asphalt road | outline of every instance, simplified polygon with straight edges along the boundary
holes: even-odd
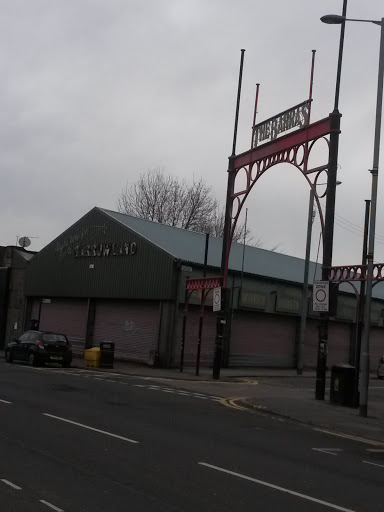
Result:
[[[363,512],[382,510],[382,489],[384,481],[384,447],[329,435],[307,427],[224,406],[217,396],[192,392],[146,379],[123,376],[98,374],[88,371],[54,368],[32,368],[21,365],[7,365],[0,361],[0,494],[1,512],[60,511],[75,512],[229,511],[329,511],[333,510]]]

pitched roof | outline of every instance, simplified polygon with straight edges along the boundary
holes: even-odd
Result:
[[[195,232],[143,219],[101,208],[98,209],[168,253],[186,263],[203,265],[205,250],[205,234]],[[229,261],[229,269],[241,272],[243,263],[243,250],[244,252],[244,273],[302,284],[304,280],[304,259],[294,257],[280,253],[246,245],[244,250],[243,244],[232,243]],[[220,268],[221,264],[222,239],[210,235],[207,262],[208,266]],[[316,263],[309,261],[309,285],[313,283],[314,279],[321,280],[321,262]],[[384,288],[380,286],[373,289],[372,296],[384,300]],[[339,290],[349,294],[356,294],[348,283],[341,283]],[[360,282],[355,282],[356,290],[360,289]]]
[[[203,264],[205,251],[205,234],[195,232],[150,221],[134,217],[124,214],[100,208],[101,211],[140,235],[168,253],[186,263],[197,264]],[[304,260],[302,259],[255,247],[246,245],[244,250],[243,244],[233,243],[231,249],[229,263],[229,269],[241,272],[243,263],[243,250],[244,252],[244,272],[255,275],[289,281],[299,283],[303,283]],[[212,267],[220,268],[221,263],[222,239],[212,236],[209,238],[208,257],[207,264]],[[316,266],[315,262],[310,262],[309,277],[312,282]],[[317,279],[320,279],[321,265],[319,264],[316,269]]]

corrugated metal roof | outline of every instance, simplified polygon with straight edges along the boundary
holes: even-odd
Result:
[[[204,265],[205,235],[187,230],[158,223],[134,217],[124,214],[100,208],[103,212],[142,236],[163,250],[186,263]],[[251,246],[245,246],[244,259],[244,272],[258,276],[277,279],[302,284],[304,279],[304,260],[277,252],[267,250]],[[208,266],[220,268],[221,264],[222,238],[209,237]],[[233,243],[231,249],[229,263],[229,269],[241,272],[243,257],[243,244]],[[313,283],[315,270],[317,280],[321,279],[321,260],[317,265],[314,261],[309,263],[309,283]],[[384,299],[384,288],[380,286],[373,289],[373,297]],[[347,283],[340,284],[340,290],[347,293],[354,293],[351,286]],[[359,283],[355,282],[356,287],[359,291]]]
[[[133,217],[128,215],[104,209],[100,210],[139,234],[173,256],[187,263],[204,264],[205,242],[205,235],[187,230]],[[279,253],[251,246],[245,246],[244,261],[244,272],[265,277],[270,277],[299,283],[303,281],[304,260]],[[210,236],[209,240],[208,259],[208,266],[221,268],[222,239]],[[230,270],[242,271],[243,244],[233,243],[231,249],[229,265]],[[315,263],[310,262],[310,276],[312,276],[315,269]],[[319,264],[317,271],[319,278],[321,270]]]

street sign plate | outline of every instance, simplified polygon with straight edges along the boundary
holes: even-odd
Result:
[[[221,310],[221,287],[218,287],[213,289],[213,312],[216,312]]]
[[[313,288],[313,312],[329,312],[329,281],[314,281]]]

